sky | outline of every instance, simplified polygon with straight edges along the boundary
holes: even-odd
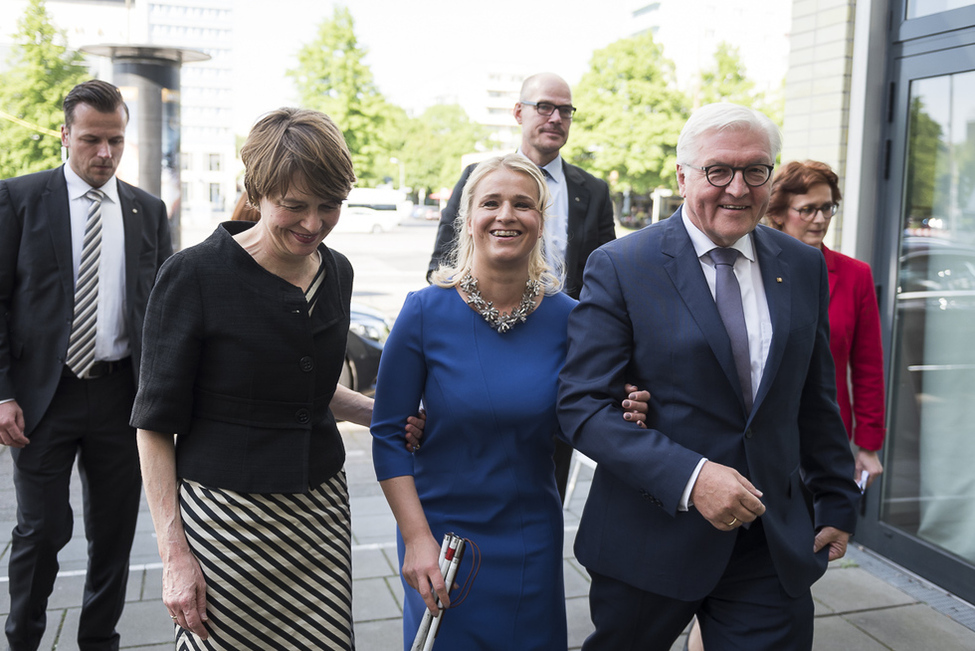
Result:
[[[500,67],[523,61],[528,71],[554,71],[574,86],[588,67],[593,52],[626,35],[627,15],[638,0],[561,0],[557,2],[534,0],[501,0],[462,2],[455,0],[349,0],[343,4],[351,11],[359,44],[370,52],[366,58],[381,92],[390,102],[416,112],[436,102],[436,98],[455,93],[467,69],[487,66]],[[271,0],[267,2],[235,2],[235,41],[237,105],[250,107],[235,116],[235,131],[243,134],[260,113],[297,101],[293,81],[283,73],[296,64],[296,52],[315,37],[319,24],[332,15],[334,3],[317,0]]]

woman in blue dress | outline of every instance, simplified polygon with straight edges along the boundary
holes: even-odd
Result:
[[[480,549],[481,566],[463,606],[446,613],[437,638],[437,650],[505,649],[563,651],[568,647],[562,571],[563,519],[554,476],[553,437],[559,433],[556,412],[557,377],[566,356],[567,317],[576,301],[559,292],[560,280],[546,265],[540,242],[550,193],[539,169],[524,157],[514,154],[480,163],[465,186],[458,217],[457,263],[434,274],[434,285],[409,295],[383,350],[372,423],[373,455],[377,475],[398,524],[398,549],[405,589],[404,646],[409,649],[426,607],[436,612],[435,595],[449,605],[448,592],[437,563],[445,531],[471,539]],[[421,448],[411,455],[404,449],[403,424],[422,400],[429,418]],[[643,408],[646,392],[631,394],[629,405]],[[641,426],[643,414],[632,408],[626,417]],[[460,582],[470,569],[469,553],[457,577]]]

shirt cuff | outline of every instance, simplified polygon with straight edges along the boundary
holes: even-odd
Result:
[[[686,512],[693,504],[690,500],[691,493],[704,464],[708,459],[702,457],[695,468],[686,485],[680,499],[677,510]]]

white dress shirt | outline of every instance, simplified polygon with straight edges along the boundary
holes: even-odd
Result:
[[[752,236],[750,232],[731,245],[741,253],[734,266],[734,272],[740,287],[749,348],[753,402],[759,388],[772,337],[772,326],[767,299]],[[715,297],[716,272],[714,263],[708,254],[713,249],[718,247],[687,216],[686,211],[682,210],[681,217],[697,255],[712,296]],[[702,458],[686,485],[678,510],[686,510],[690,505],[690,494],[706,459]]]
[[[548,208],[546,221],[544,225],[543,243],[547,266],[555,272],[563,273],[567,248],[568,234],[568,190],[561,155],[558,156],[542,168],[552,200],[552,204]],[[518,153],[524,155],[519,148]]]
[[[115,361],[132,354],[125,323],[125,264],[124,229],[117,181],[114,175],[107,183],[98,189],[105,194],[101,208],[102,242],[99,260],[98,301],[96,329],[95,361]],[[92,187],[78,176],[69,163],[63,166],[68,192],[71,226],[73,277],[76,284],[80,264],[87,216],[91,201],[85,195]]]

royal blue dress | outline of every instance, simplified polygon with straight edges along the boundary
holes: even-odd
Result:
[[[556,414],[557,377],[566,357],[567,317],[575,301],[562,293],[545,297],[535,311],[505,334],[499,334],[453,290],[432,286],[409,295],[383,350],[372,423],[374,465],[379,480],[412,475],[427,519],[438,544],[446,531],[473,540],[480,549],[481,565],[466,602],[446,612],[436,642],[435,651],[505,650],[566,651],[567,641],[562,563],[563,521],[554,475],[553,438],[559,429]],[[418,593],[404,582],[404,648],[409,650],[426,607]],[[403,433],[407,417],[416,413],[421,397],[428,416],[420,451],[407,453]],[[470,569],[472,553],[468,550],[455,582],[462,584]],[[398,531],[399,562],[402,568],[404,545]]]

